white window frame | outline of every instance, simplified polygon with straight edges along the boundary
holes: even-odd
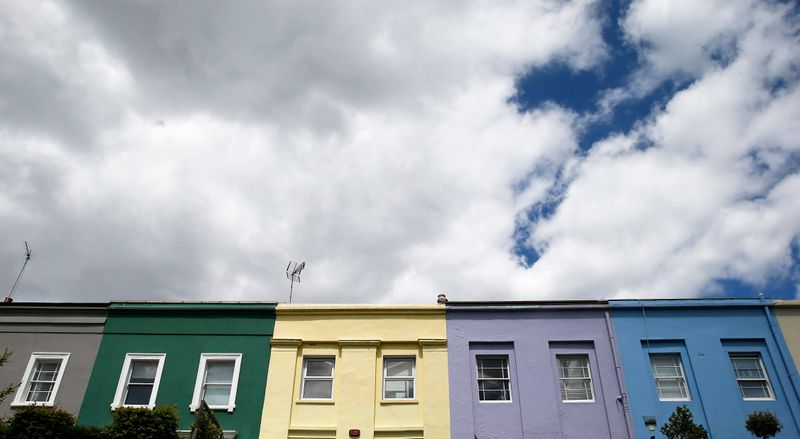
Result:
[[[731,366],[738,386],[740,390],[743,400],[748,401],[770,401],[775,400],[775,395],[772,388],[771,383],[760,352],[729,352],[729,358],[731,361]],[[763,378],[741,378],[736,374],[736,370],[733,364],[733,359],[757,359],[760,369],[764,376]],[[768,397],[760,398],[745,397],[740,384],[744,381],[762,381],[766,383],[766,387],[769,395]]]
[[[383,356],[383,389],[382,400],[416,400],[417,395],[416,376],[416,357],[412,356]],[[408,381],[408,379],[412,381],[413,396],[408,398],[397,398],[393,397],[389,398],[386,395],[386,385],[387,381]],[[387,360],[391,361],[394,360],[410,360],[412,364],[411,367],[411,376],[393,376],[391,377],[387,376]]]
[[[21,382],[11,406],[54,406],[55,398],[60,386],[66,368],[70,353],[58,353],[34,352],[31,355],[23,376],[23,381]],[[51,394],[47,401],[26,401],[30,388],[35,364],[41,360],[60,360],[61,362]]]
[[[190,411],[194,412],[199,408],[201,397],[205,383],[207,365],[209,361],[234,361],[234,368],[228,404],[224,405],[209,405],[209,408],[215,410],[226,410],[232,413],[237,405],[235,405],[242,354],[240,353],[202,353],[200,358],[192,402],[190,406]]]
[[[591,393],[591,399],[564,399],[564,395],[560,395],[561,397],[562,403],[592,403],[596,401],[594,386],[591,369],[591,357],[585,353],[566,353],[562,354],[556,354],[556,363],[559,380],[559,395],[561,392],[562,381],[569,380],[589,380],[589,389]],[[578,357],[585,358],[588,377],[561,377],[561,366],[559,358],[576,358]]]
[[[301,384],[300,395],[300,400],[307,400],[330,401],[334,399],[335,391],[335,380],[336,360],[336,356],[305,356],[303,359]],[[304,393],[305,385],[307,380],[310,381],[331,381],[331,394],[330,398],[314,398],[304,397]],[[308,360],[332,360],[333,364],[331,369],[331,373],[330,377],[313,376],[309,377],[306,376]]]
[[[114,399],[111,405],[111,410],[121,407],[145,407],[151,409],[155,407],[156,396],[157,396],[166,355],[165,353],[127,353],[124,361]],[[153,385],[153,389],[151,393],[149,403],[145,405],[140,405],[124,404],[124,399],[131,369],[131,363],[136,360],[157,360],[158,364],[156,374]]]
[[[513,403],[513,398],[511,377],[510,358],[509,354],[476,354],[475,358],[476,382],[478,394],[477,395],[479,403]],[[482,400],[480,394],[481,390],[480,383],[482,381],[508,381],[508,400]],[[501,359],[506,361],[505,367],[507,378],[481,378],[480,375],[479,361],[482,359]]]
[[[649,356],[651,366],[651,370],[653,375],[657,393],[660,401],[691,401],[691,394],[686,377],[685,371],[682,364],[682,356],[678,353],[664,352],[666,353],[651,353]],[[659,382],[660,379],[677,379],[682,380],[684,390],[687,396],[684,398],[665,398],[661,396],[661,392]],[[656,357],[668,358],[666,357],[677,359],[678,369],[681,376],[658,376],[657,374],[656,367],[653,361]]]

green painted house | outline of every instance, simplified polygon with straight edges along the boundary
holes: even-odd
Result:
[[[80,425],[109,425],[111,411],[123,406],[146,407],[173,405],[178,407],[181,429],[189,430],[200,400],[205,400],[226,432],[226,438],[250,439],[258,437],[269,361],[270,347],[275,321],[275,303],[170,303],[124,302],[110,305],[102,339],[78,418]]]

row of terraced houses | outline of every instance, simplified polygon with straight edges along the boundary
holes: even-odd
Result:
[[[76,415],[81,425],[108,425],[112,411],[124,406],[145,407],[177,405],[185,435],[202,400],[210,406],[229,438],[305,439],[318,438],[590,439],[661,438],[659,429],[678,405],[686,405],[715,439],[751,438],[744,426],[748,413],[769,409],[784,425],[777,438],[800,438],[800,301],[733,299],[504,302],[448,302],[442,296],[436,305],[305,305],[213,302],[11,303],[0,305],[0,346],[14,351],[10,361],[0,369],[0,385],[20,383],[17,392],[0,406],[0,416],[9,416],[18,407],[33,405],[58,406]]]

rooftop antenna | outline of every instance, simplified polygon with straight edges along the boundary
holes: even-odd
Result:
[[[296,282],[300,283],[300,275],[305,266],[305,262],[301,262],[300,264],[290,261],[286,269],[286,275],[290,282],[290,288],[289,303],[292,303],[293,288],[293,284],[296,280]]]
[[[21,278],[28,262],[29,262],[32,256],[32,250],[28,242],[29,241],[24,241],[25,247],[25,259],[20,271],[14,283],[8,296],[4,299],[4,303],[10,303],[13,301],[12,296],[19,284]]]

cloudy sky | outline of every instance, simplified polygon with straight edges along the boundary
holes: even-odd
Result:
[[[301,283],[295,287],[296,302],[433,302],[438,291],[455,300],[721,296],[795,298],[800,288],[800,10],[795,2],[732,0],[553,1],[170,1],[8,1],[0,1],[0,282],[6,296],[22,265],[25,239],[35,252],[15,295],[15,300],[288,300],[288,284],[284,271],[289,260],[306,261]]]

